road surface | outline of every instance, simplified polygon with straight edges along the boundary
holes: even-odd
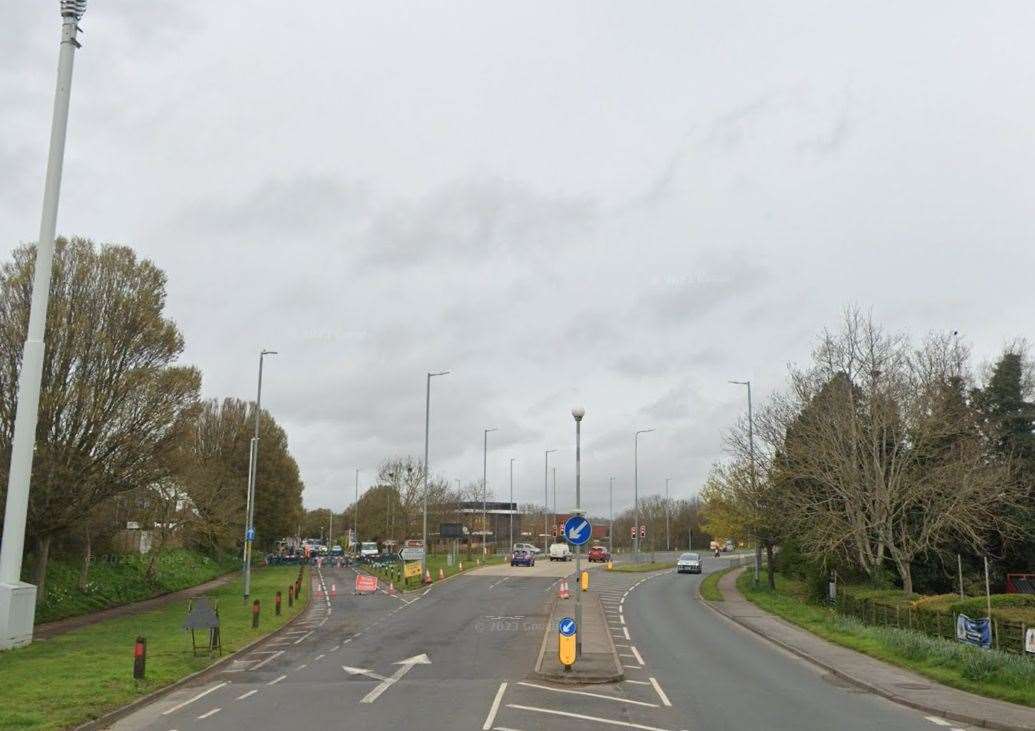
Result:
[[[619,684],[558,687],[533,676],[549,607],[560,577],[573,571],[575,565],[541,561],[533,568],[501,566],[486,567],[405,596],[352,595],[353,569],[323,569],[313,581],[336,589],[335,596],[316,598],[303,623],[235,663],[234,667],[193,687],[183,688],[118,722],[116,729],[184,730],[321,728],[531,731],[541,729],[638,729],[656,731],[743,729],[926,731],[944,727],[920,713],[850,687],[720,617],[695,598],[699,576],[677,575],[670,571],[644,574],[608,572],[592,567],[592,589],[601,594],[627,679]],[[727,563],[707,558],[706,571]]]

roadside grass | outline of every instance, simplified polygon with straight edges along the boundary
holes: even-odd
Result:
[[[985,696],[1035,707],[1035,662],[1025,657],[979,648],[962,643],[932,637],[910,630],[865,625],[857,619],[839,614],[832,609],[806,602],[807,589],[800,583],[776,574],[777,591],[772,591],[763,583],[756,589],[748,571],[737,579],[737,588],[754,604],[825,639],[890,663],[916,672],[940,683]]]
[[[116,618],[36,642],[28,646],[0,653],[0,728],[58,729],[76,726],[205,667],[219,658],[192,655],[190,632],[181,629],[186,616],[186,602],[174,602],[165,607],[132,616]],[[242,585],[239,578],[208,594],[218,601],[224,656],[279,627],[299,612],[307,597],[287,608],[287,587],[299,573],[296,565],[255,568],[252,578],[251,597],[261,601],[260,628],[251,630],[251,606],[242,602]],[[136,681],[132,678],[134,641],[138,635],[147,638],[146,680]],[[276,590],[283,592],[282,616],[274,617],[274,599]],[[302,592],[309,591],[307,574]]]
[[[53,559],[48,562],[46,582],[47,597],[36,609],[35,620],[37,624],[80,615],[177,591],[206,582],[239,568],[241,560],[236,556],[228,556],[221,562],[197,552],[184,549],[171,549],[162,553],[156,560],[153,579],[146,576],[146,570],[151,556],[137,554],[98,558],[92,563],[85,589],[79,589],[80,560]]]
[[[675,562],[647,562],[643,563],[630,563],[614,564],[612,571],[621,572],[647,572],[675,568]]]
[[[701,597],[707,601],[724,601],[724,597],[719,589],[718,584],[720,579],[736,567],[731,567],[708,574],[703,580],[700,585],[699,590]]]
[[[489,565],[496,565],[504,563],[506,557],[499,555],[460,555],[458,560],[449,566],[447,554],[429,554],[427,561],[428,569],[433,581],[439,581],[439,568],[443,571],[444,579],[461,572],[458,564],[463,564],[463,572]],[[422,588],[423,584],[414,578],[404,583],[401,577],[400,563],[396,563],[379,569],[371,565],[359,565],[358,568],[377,576],[383,582],[387,583],[392,582],[397,590],[404,591],[412,591]]]

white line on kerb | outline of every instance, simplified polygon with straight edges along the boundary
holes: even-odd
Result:
[[[631,651],[635,656],[637,660],[641,665],[646,665],[642,657],[639,652],[635,646],[631,646]]]
[[[507,707],[519,710],[523,710],[580,719],[630,728],[640,729],[644,731],[665,731],[667,730],[656,727],[598,717],[551,709],[541,708],[516,704],[508,704]]]
[[[207,718],[217,713],[221,710],[221,707],[217,707],[197,717],[197,720],[202,720]]]
[[[502,682],[494,698],[488,714],[482,727],[483,731],[489,731],[491,728],[499,709],[500,704],[507,687],[507,682]]]
[[[214,691],[228,684],[228,681],[224,681],[173,707],[163,712],[163,715],[168,715],[196,701]]]
[[[671,707],[672,705],[666,694],[665,694],[657,680],[653,677],[649,677],[649,681],[652,686],[657,693],[663,704],[668,707]]]
[[[257,689],[253,689],[242,694],[242,695],[238,696],[237,700],[242,700],[247,698],[257,693],[258,691]]]

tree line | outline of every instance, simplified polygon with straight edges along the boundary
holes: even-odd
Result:
[[[111,549],[116,534],[131,522],[154,532],[152,561],[171,538],[217,555],[236,550],[242,539],[245,494],[254,404],[235,399],[201,400],[201,371],[179,362],[185,340],[174,322],[165,315],[167,275],[125,245],[97,244],[86,238],[57,239],[47,318],[45,352],[27,524],[26,549],[31,556],[25,567],[38,587],[37,601],[46,600],[46,569],[52,553],[82,556],[81,585],[85,585],[93,555]],[[0,464],[9,465],[17,397],[17,385],[29,312],[36,246],[23,244],[0,269]],[[300,516],[302,484],[283,430],[266,411],[260,415],[260,474],[256,524],[261,541],[284,535]],[[6,500],[6,482],[0,480],[0,498]]]
[[[790,369],[787,386],[759,410],[751,426],[743,420],[726,435],[730,461],[714,466],[703,492],[706,527],[717,533],[743,537],[757,542],[770,556],[779,544],[784,560],[821,583],[832,569],[878,585],[896,584],[907,591],[945,592],[955,590],[959,555],[969,581],[979,581],[985,557],[992,562],[995,581],[1000,585],[1008,571],[1035,571],[1035,412],[1032,364],[1023,341],[1007,345],[994,364],[978,373],[971,368],[968,349],[957,333],[931,334],[918,342],[889,331],[857,309],[847,309],[838,331],[824,332],[806,367]]]

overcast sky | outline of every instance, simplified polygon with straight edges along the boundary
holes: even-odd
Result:
[[[467,482],[482,477],[482,428],[490,426],[489,485],[504,500],[513,456],[518,501],[542,500],[544,448],[557,448],[559,507],[574,504],[574,429],[569,408],[584,404],[583,498],[593,512],[607,512],[607,476],[616,476],[615,510],[632,503],[633,430],[656,427],[640,440],[640,494],[663,493],[666,476],[676,497],[697,492],[712,462],[723,457],[722,434],[745,410],[745,390],[726,381],[751,378],[759,401],[783,384],[788,363],[805,363],[822,327],[836,326],[842,306],[855,302],[892,328],[917,334],[959,329],[979,362],[993,358],[1004,342],[1031,332],[1035,174],[1035,4],[1028,2],[613,2],[277,2],[258,0],[91,0],[77,57],[58,231],[131,245],[169,273],[168,311],[187,338],[185,360],[203,369],[205,396],[253,398],[259,347],[280,350],[265,371],[264,404],[285,427],[305,481],[305,505],[341,508],[352,499],[354,467],[361,467],[363,486],[384,456],[423,453],[425,371],[452,369],[432,383],[432,472]],[[0,37],[0,231],[5,252],[37,237],[60,30],[56,0],[4,0]]]

